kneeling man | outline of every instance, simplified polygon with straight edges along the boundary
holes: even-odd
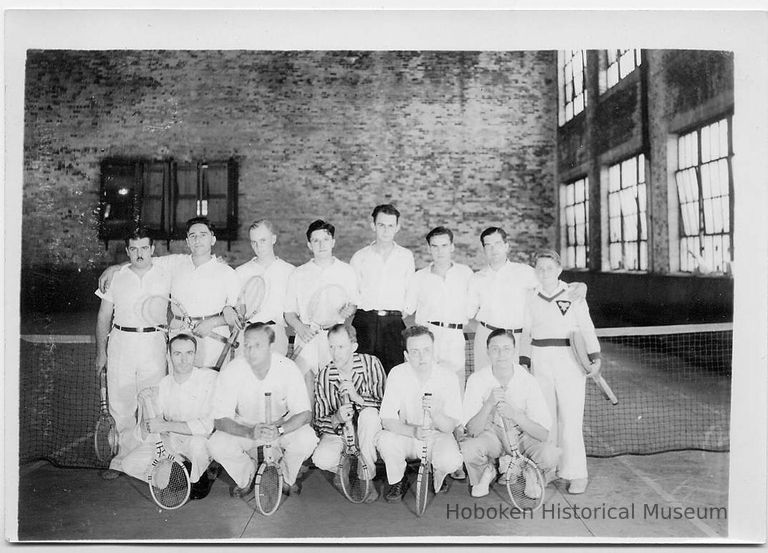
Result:
[[[434,491],[439,491],[446,475],[459,469],[462,464],[462,458],[453,434],[462,417],[459,383],[455,373],[436,364],[434,348],[434,337],[431,331],[423,326],[411,326],[403,332],[406,362],[392,368],[389,374],[381,407],[382,430],[377,440],[377,448],[386,466],[387,478],[390,486],[384,499],[391,502],[401,500],[406,490],[406,481],[404,476],[407,460],[420,459],[424,440],[429,442],[430,461],[434,470]],[[424,429],[425,410],[429,412],[430,425]]]
[[[344,446],[342,431],[344,424],[350,421],[355,422],[360,452],[369,471],[368,478],[374,479],[376,454],[374,438],[381,429],[379,410],[384,392],[386,376],[380,361],[372,355],[356,353],[357,345],[357,335],[354,327],[337,323],[328,330],[328,340],[332,361],[319,371],[315,384],[314,424],[321,437],[312,458],[315,465],[322,470],[336,472]],[[374,501],[379,497],[374,485],[370,487],[369,495],[365,499],[366,504]],[[342,401],[342,393],[349,397],[347,402]],[[336,486],[340,486],[337,473]]]
[[[517,351],[514,334],[511,330],[498,329],[491,332],[487,340],[487,350],[491,365],[479,369],[470,376],[467,382],[464,399],[464,419],[469,437],[460,444],[472,487],[471,492],[472,497],[483,497],[489,493],[489,487],[497,475],[495,464],[498,459],[503,474],[509,462],[509,455],[503,455],[509,442],[517,444],[521,453],[531,458],[539,467],[548,483],[553,478],[560,451],[555,445],[547,441],[551,420],[548,408],[536,379],[524,368],[516,363]],[[530,484],[526,481],[525,494],[533,498],[539,497],[542,492],[531,478]],[[505,437],[504,423],[500,417],[505,417],[508,433]]]
[[[302,375],[296,364],[283,356],[272,352],[275,336],[273,329],[265,323],[254,323],[245,328],[243,342],[243,356],[237,357],[221,370],[213,402],[214,432],[208,442],[209,454],[226,470],[237,486],[231,492],[232,497],[243,497],[251,490],[257,464],[248,452],[268,442],[275,444],[281,457],[280,462],[285,484],[284,492],[291,494],[301,491],[296,481],[301,464],[311,455],[317,443],[317,437],[309,424],[311,417],[309,400]],[[265,392],[271,392],[271,423],[265,423]]]
[[[157,387],[144,389],[139,396],[139,408],[141,412],[140,433],[144,438],[141,444],[125,457],[123,463],[123,472],[145,481],[153,463],[159,433],[168,434],[163,443],[167,450],[184,458],[192,484],[190,499],[201,499],[208,495],[212,481],[206,470],[210,462],[206,442],[213,429],[213,420],[210,415],[211,400],[218,373],[212,370],[193,367],[198,342],[189,334],[179,334],[170,340],[169,347],[172,372],[161,379]],[[155,418],[148,417],[148,405],[155,412]]]

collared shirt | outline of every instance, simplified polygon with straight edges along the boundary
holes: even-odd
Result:
[[[415,270],[414,254],[409,250],[395,243],[392,250],[386,258],[376,252],[372,244],[357,251],[350,260],[350,264],[354,269],[358,279],[360,294],[359,308],[363,310],[391,310],[406,311],[406,294]]]
[[[331,420],[332,415],[337,412],[341,404],[339,398],[339,389],[342,379],[341,373],[332,360],[328,365],[319,371],[315,384],[314,426],[321,433],[335,434],[335,426]],[[363,407],[379,408],[384,394],[386,375],[378,358],[367,354],[353,353],[351,379],[355,389],[364,401]]]
[[[466,324],[469,317],[469,286],[474,272],[466,265],[453,263],[446,273],[444,278],[432,271],[434,263],[416,272],[414,278],[413,283],[408,292],[408,306],[407,310],[409,314],[415,312],[415,324],[424,324],[431,321],[459,324]]]
[[[286,293],[284,312],[297,313],[303,323],[307,324],[311,322],[309,311],[310,300],[315,292],[326,285],[338,285],[347,293],[347,301],[357,305],[358,298],[357,279],[354,271],[350,265],[333,257],[333,262],[326,267],[319,266],[313,259],[296,268],[289,278]]]
[[[188,379],[179,384],[172,374],[167,375],[160,381],[157,399],[158,415],[162,415],[166,420],[187,423],[193,435],[207,436],[211,434],[214,422],[211,413],[211,402],[217,379],[218,373],[209,369],[194,368]]]
[[[192,260],[192,256],[187,254],[176,254],[162,257],[158,259],[171,273],[171,294],[184,308],[191,317],[197,317],[208,316],[220,313],[225,305],[235,305],[240,289],[237,275],[234,270],[222,260],[213,255],[210,260],[196,267]]]
[[[398,419],[407,424],[422,425],[424,420],[424,411],[422,407],[422,397],[427,392],[432,393],[432,404],[436,411],[455,420],[458,425],[462,418],[462,404],[458,379],[456,374],[435,364],[427,380],[422,383],[419,379],[417,373],[407,361],[392,368],[388,376],[380,411],[381,419]]]
[[[288,418],[310,409],[310,404],[305,383],[300,370],[293,361],[276,353],[272,353],[270,369],[262,381],[257,378],[245,357],[237,357],[221,370],[214,395],[212,412],[214,419],[229,418],[240,424],[251,426],[265,422],[265,392],[271,392],[271,418],[273,422],[284,416]]]
[[[265,295],[259,311],[251,318],[249,322],[262,322],[273,321],[277,324],[285,326],[285,322],[283,316],[288,279],[295,269],[295,266],[276,257],[270,265],[265,268],[255,258],[241,265],[235,269],[239,279],[241,289],[248,280],[255,276],[261,276],[265,283]]]
[[[574,301],[565,298],[568,290],[568,284],[560,280],[557,287],[551,295],[547,294],[538,286],[532,291],[528,295],[524,320],[524,328],[530,332],[531,339],[559,339],[568,338],[571,332],[576,330],[580,331],[586,343],[589,353],[601,352],[600,347],[586,301],[582,299]]]
[[[140,276],[131,269],[129,265],[122,266],[115,274],[110,283],[109,289],[104,294],[97,289],[96,295],[114,305],[114,324],[127,327],[145,327],[151,324],[141,316],[141,307],[144,300],[151,295],[159,295],[168,296],[171,285],[170,273],[154,262],[158,259],[153,258],[153,263],[147,272]]]
[[[537,423],[548,430],[551,426],[552,421],[549,410],[537,380],[526,370],[522,366],[515,364],[512,377],[507,384],[505,391],[505,399],[507,403],[522,410],[528,418]],[[465,391],[463,409],[463,421],[465,425],[481,410],[484,403],[491,394],[493,389],[501,386],[489,365],[475,372],[468,378]],[[501,425],[501,421],[496,413],[490,418],[494,424]]]
[[[497,327],[511,329],[523,327],[523,315],[527,292],[538,284],[533,267],[524,264],[511,262],[507,260],[501,268],[494,270],[488,266],[474,274],[470,286],[470,312],[476,311],[475,319]]]

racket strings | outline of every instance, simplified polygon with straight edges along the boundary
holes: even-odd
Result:
[[[417,478],[416,493],[416,510],[418,515],[421,516],[426,510],[429,497],[429,490],[431,486],[431,471],[428,462],[420,465]]]
[[[160,296],[150,296],[143,301],[141,312],[142,318],[148,323],[154,326],[165,325],[168,323],[169,315],[169,302],[168,298]]]
[[[544,480],[538,468],[531,462],[524,458],[520,458],[511,462],[506,474],[507,484],[507,489],[512,503],[518,508],[522,510],[534,510],[542,505],[545,487]]]
[[[341,468],[340,473],[342,489],[346,497],[352,502],[359,503],[363,501],[368,493],[369,481],[367,477],[365,464],[355,455],[345,455]]]
[[[152,487],[153,495],[158,503],[167,508],[172,508],[180,506],[186,501],[189,491],[189,481],[187,471],[183,465],[175,461],[168,459],[164,459],[157,464],[153,470],[152,481]]]
[[[256,486],[255,498],[260,511],[264,514],[271,514],[276,510],[280,501],[282,493],[282,479],[279,471],[276,466],[271,465],[267,465],[262,472]]]
[[[116,453],[117,441],[116,432],[108,417],[102,417],[97,422],[94,440],[97,458],[101,461],[106,463],[110,461]]]
[[[253,277],[246,282],[239,303],[239,307],[238,311],[241,318],[245,317],[247,314],[251,314],[258,310],[265,296],[265,285],[262,277]]]

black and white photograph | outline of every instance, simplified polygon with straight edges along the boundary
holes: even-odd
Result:
[[[350,11],[168,10],[15,10],[5,11],[5,389],[6,539],[13,542],[424,543],[766,543],[766,349],[768,345],[766,195],[768,52],[766,12]]]

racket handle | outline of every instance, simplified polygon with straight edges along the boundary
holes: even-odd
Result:
[[[272,397],[271,392],[265,392],[264,396],[265,398],[265,424],[271,424],[272,420],[271,401]]]
[[[424,409],[423,427],[424,429],[428,429],[431,425],[432,423],[431,418],[430,411],[426,409]],[[426,399],[431,398],[432,395],[431,392],[425,392],[423,397]]]
[[[595,376],[597,377],[592,377],[595,382],[600,388],[607,399],[611,401],[612,405],[618,404],[618,398],[612,390],[602,375]]]

